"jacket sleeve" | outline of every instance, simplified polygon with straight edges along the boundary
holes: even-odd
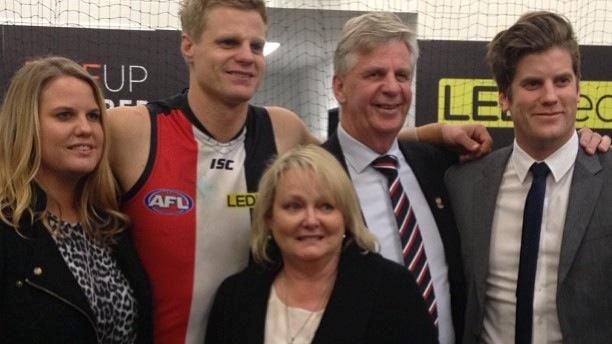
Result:
[[[4,300],[6,298],[5,293],[7,293],[7,290],[5,290],[6,278],[7,278],[5,269],[6,269],[7,262],[8,258],[7,253],[6,243],[7,239],[7,229],[4,225],[0,224],[0,300]],[[0,337],[4,337],[4,331],[6,331],[6,317],[5,313],[6,311],[2,306],[2,302],[0,302]]]
[[[228,278],[222,283],[218,289],[214,299],[212,308],[209,316],[205,341],[206,344],[227,343],[231,343],[230,333],[232,332],[230,325],[233,317],[232,314],[233,312],[232,301],[235,297],[235,284],[231,278]]]
[[[4,278],[5,272],[4,273],[5,266],[4,268],[6,258],[5,255],[6,250],[4,246],[5,245],[4,240],[5,233],[6,229],[1,226],[0,227],[0,299],[2,299],[4,294],[4,282],[5,276]],[[2,310],[0,308],[0,314],[2,314]],[[0,319],[2,318],[0,315]]]

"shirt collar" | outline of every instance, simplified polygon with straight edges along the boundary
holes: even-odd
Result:
[[[339,125],[337,131],[338,139],[342,148],[347,165],[354,169],[358,173],[362,173],[365,169],[369,167],[372,162],[381,155],[371,149],[370,148],[354,138],[343,129],[341,124]],[[397,140],[394,140],[390,148],[384,155],[392,155],[398,157],[401,153]]]
[[[555,182],[558,182],[573,166],[575,162],[579,148],[578,143],[578,137],[575,131],[574,132],[570,139],[562,146],[546,158],[544,161],[548,166],[550,170]],[[512,154],[510,158],[510,162],[514,168],[520,181],[524,182],[531,166],[536,161],[518,145],[515,138],[514,142]]]

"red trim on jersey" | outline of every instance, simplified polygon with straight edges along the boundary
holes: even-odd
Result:
[[[179,109],[173,109],[167,114],[152,116],[158,125],[151,144],[156,146],[156,154],[150,167],[151,173],[140,189],[124,204],[123,209],[133,220],[133,236],[138,253],[151,281],[153,298],[154,320],[154,338],[157,343],[184,343],[188,324],[194,281],[194,253],[196,221],[195,217],[197,145],[193,137],[192,126]],[[180,195],[188,196],[191,200],[190,209],[185,211],[189,198],[181,199]],[[151,204],[147,206],[147,194]],[[167,215],[174,211],[177,215]],[[163,209],[166,213],[160,214]]]

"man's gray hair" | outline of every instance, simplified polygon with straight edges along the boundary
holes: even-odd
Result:
[[[376,12],[372,12],[349,19],[345,24],[342,31],[342,35],[334,54],[334,73],[338,75],[346,73],[353,65],[353,56],[356,54],[366,54],[370,52],[378,46],[393,40],[398,40],[404,42],[411,54],[411,62],[413,71],[416,64],[419,53],[416,35],[398,16],[392,13]]]

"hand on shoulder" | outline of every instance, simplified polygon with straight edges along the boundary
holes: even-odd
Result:
[[[479,124],[465,124],[461,125],[444,125],[441,127],[444,144],[450,148],[456,150],[459,154],[460,161],[467,161],[477,159],[490,152],[492,147],[493,140],[490,134],[484,126]]]
[[[595,154],[596,151],[601,152],[606,152],[609,150],[611,143],[611,138],[607,135],[602,135],[586,127],[579,130],[580,146],[584,149],[587,154],[591,155]]]

